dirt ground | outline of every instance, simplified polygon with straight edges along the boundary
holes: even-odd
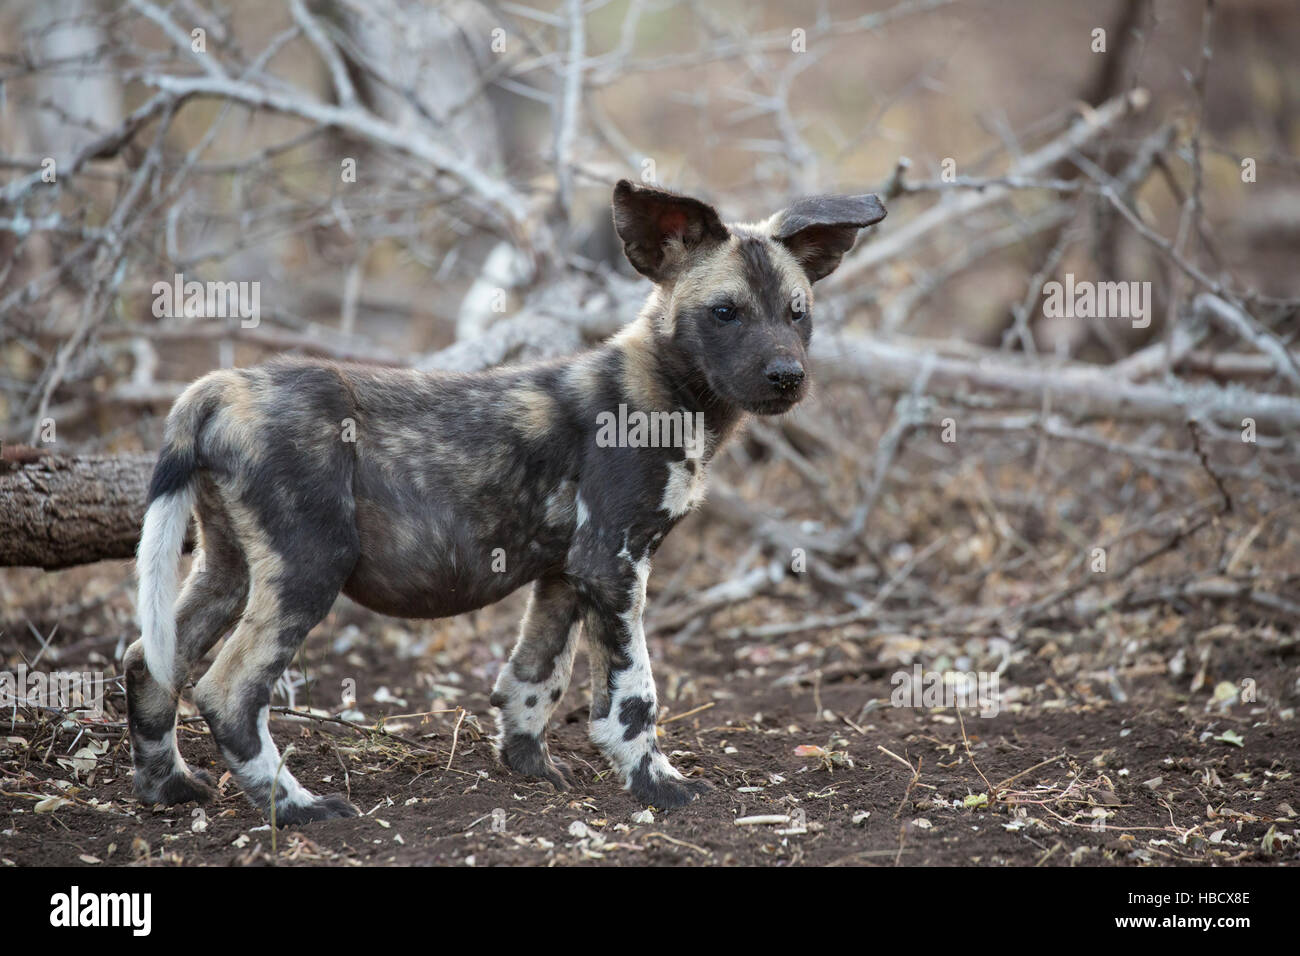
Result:
[[[1223,680],[1250,673],[1260,700],[1285,696],[1296,667],[1297,641],[1242,622],[1129,615],[1082,634],[1041,628],[1025,634],[1001,676],[998,716],[981,717],[975,708],[891,707],[892,675],[916,662],[928,669],[976,668],[990,647],[985,638],[920,643],[895,633],[850,640],[794,634],[780,639],[651,639],[663,702],[662,745],[683,772],[712,782],[716,791],[690,808],[647,815],[611,777],[587,737],[584,662],[553,721],[552,750],[576,768],[580,787],[566,794],[508,773],[492,757],[487,690],[522,602],[515,598],[455,622],[417,624],[387,621],[341,601],[298,661],[314,683],[295,688],[294,705],[383,730],[366,733],[324,720],[277,719],[273,730],[299,780],[318,792],[345,792],[364,816],[272,833],[227,778],[220,801],[204,809],[143,807],[130,796],[130,749],[120,721],[121,691],[113,688],[101,729],[18,720],[6,726],[0,757],[0,860],[6,865],[440,864],[445,865],[1092,865],[1296,863],[1300,728],[1293,709],[1243,701]],[[188,708],[180,745],[190,763],[225,773],[204,725]],[[128,609],[120,582],[82,612],[108,630]],[[88,585],[120,576],[123,567],[107,564],[71,573]],[[357,681],[353,708],[327,699],[349,680]],[[1196,655],[1186,674],[1170,675],[1176,647]],[[784,821],[737,824],[746,817],[777,817]],[[1133,635],[1151,626],[1139,654]]]

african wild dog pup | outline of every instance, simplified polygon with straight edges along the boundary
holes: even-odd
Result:
[[[580,630],[585,633],[592,675],[590,735],[638,800],[662,809],[684,805],[709,787],[676,771],[656,744],[656,693],[642,623],[650,558],[670,529],[703,497],[707,463],[747,413],[770,415],[789,411],[806,393],[812,283],[833,272],[861,229],[885,217],[876,196],[805,198],[760,224],[725,225],[704,202],[621,181],[613,193],[614,222],[633,266],[655,284],[640,317],[601,347],[566,360],[472,374],[446,374],[297,360],[211,373],[189,387],[169,414],[139,548],[141,637],[125,657],[136,792],[142,800],[169,804],[212,797],[211,778],[183,762],[174,737],[177,697],[192,668],[227,630],[235,630],[194,690],[194,699],[243,791],[268,815],[275,780],[277,822],[294,823],[355,814],[342,796],[313,796],[281,764],[267,724],[271,687],[341,591],[376,612],[433,619],[478,609],[531,582],[532,591],[517,644],[497,680],[490,702],[499,710],[499,754],[506,767],[564,788],[575,781],[571,770],[548,753],[544,731],[569,682]],[[609,441],[609,414],[673,413],[705,427],[695,442]],[[196,515],[201,553],[175,605],[177,566],[190,512]]]

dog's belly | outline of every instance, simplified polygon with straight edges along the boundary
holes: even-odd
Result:
[[[455,574],[439,568],[409,569],[409,576],[395,582],[379,562],[366,562],[363,558],[343,589],[343,593],[367,608],[390,616],[412,618],[436,618],[449,617],[481,608],[500,600],[538,575],[505,574],[494,576],[492,580],[467,583]]]
[[[372,610],[399,617],[437,618],[461,614],[497,602],[521,586],[563,567],[568,545],[568,531],[529,521],[529,516],[500,506],[491,508],[426,504],[420,510],[395,513],[370,500],[358,499],[356,517],[362,553],[342,592]]]
[[[562,570],[576,522],[576,482],[566,476],[567,469],[540,467],[524,445],[513,444],[484,424],[480,441],[460,435],[434,439],[450,429],[445,422],[434,422],[422,431],[386,433],[359,448],[352,489],[361,555],[342,591],[373,610],[396,616],[430,618],[456,615],[494,603],[528,582]]]
[[[506,539],[490,533],[474,538],[472,526],[450,533],[441,528],[423,529],[424,534],[362,534],[362,554],[343,590],[345,594],[372,610],[399,617],[440,618],[464,613],[497,602],[524,584],[562,568],[565,550],[543,540]]]

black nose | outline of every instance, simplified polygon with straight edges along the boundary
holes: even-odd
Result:
[[[803,366],[796,360],[786,357],[773,359],[767,366],[764,373],[769,382],[780,391],[790,391],[795,389],[802,383],[805,373]]]

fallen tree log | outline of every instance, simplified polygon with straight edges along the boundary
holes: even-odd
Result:
[[[140,531],[154,456],[146,455],[70,457],[45,454],[33,449],[7,448],[0,464],[0,566],[30,566],[54,570],[101,560],[133,558]]]
[[[939,354],[933,345],[900,339],[887,341],[847,335],[815,338],[812,351],[819,372],[839,379],[865,382],[889,391],[906,392],[925,375],[926,394],[944,399],[995,398],[1007,407],[1034,408],[1050,398],[1052,410],[1076,421],[1101,418],[1136,421],[1161,421],[1180,424],[1192,419],[1214,421],[1226,427],[1240,428],[1244,419],[1285,430],[1300,428],[1300,399],[1231,386],[1184,382],[1143,383],[1130,381],[1109,367],[1071,363],[1053,367],[1017,359],[987,350],[974,359]]]

